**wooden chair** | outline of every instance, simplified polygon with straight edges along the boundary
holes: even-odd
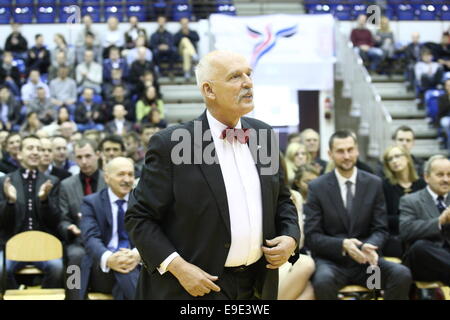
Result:
[[[55,236],[39,231],[27,231],[18,234],[8,240],[5,249],[5,259],[24,262],[31,262],[46,261],[63,258],[63,250],[61,242]],[[65,293],[64,289],[50,289],[34,288],[28,289],[6,290],[3,297],[4,300],[61,300],[65,299]],[[33,267],[27,267],[17,272],[20,274],[41,274],[41,271]],[[4,283],[6,289],[6,280]]]
[[[357,285],[348,285],[339,290],[338,298],[342,300],[346,300],[350,299],[355,300],[365,300],[370,299],[377,300],[377,295],[375,290],[371,290],[365,287]]]
[[[113,296],[111,294],[99,293],[95,292],[92,292],[88,293],[88,300],[113,300]]]

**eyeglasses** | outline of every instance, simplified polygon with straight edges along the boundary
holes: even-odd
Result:
[[[393,160],[399,159],[404,156],[406,155],[404,154],[398,154],[387,158],[387,161],[390,162],[395,161]]]

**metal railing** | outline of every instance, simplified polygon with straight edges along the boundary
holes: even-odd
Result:
[[[369,141],[368,156],[375,158],[379,158],[384,150],[391,144],[391,130],[392,118],[389,112],[382,103],[381,98],[375,87],[367,70],[364,65],[362,60],[349,40],[349,36],[342,33],[339,29],[338,23],[336,26],[337,60],[337,70],[341,74],[344,85],[343,90],[344,97],[350,98],[352,102],[350,116],[361,118],[358,133],[358,135],[367,136]]]

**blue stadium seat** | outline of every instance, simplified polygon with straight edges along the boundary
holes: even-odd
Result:
[[[187,18],[191,19],[192,13],[192,9],[190,5],[188,0],[174,0],[172,3],[172,20],[174,21],[178,21],[182,18]]]
[[[399,4],[396,9],[397,16],[398,20],[414,20],[415,18],[415,11],[413,6],[409,4]]]
[[[71,6],[77,5],[77,2],[75,1],[66,1],[65,3],[61,2],[64,0],[61,0],[59,11],[59,21],[60,23],[64,23],[68,21],[69,17],[71,17],[76,11],[77,10],[73,7]]]
[[[437,121],[438,109],[438,97],[445,93],[444,92],[443,90],[439,90],[434,89],[430,90],[425,91],[425,101],[426,111],[427,117],[431,118],[435,123]]]
[[[339,20],[353,20],[352,12],[351,7],[350,5],[341,4],[337,4],[334,8],[334,16]]]
[[[23,24],[32,23],[33,17],[33,6],[17,6],[13,8],[13,15],[14,21]]]
[[[11,8],[8,6],[6,6],[0,5],[0,24],[8,24],[10,23],[11,15]]]
[[[450,20],[450,5],[443,5],[441,8],[440,13],[441,11],[440,16],[441,20]]]
[[[396,7],[397,6],[388,4],[386,7],[384,14],[389,20],[394,20],[396,17]]]
[[[361,3],[353,6],[352,11],[353,11],[353,15],[355,18],[359,16],[358,15],[362,14],[366,14],[367,12],[367,5]]]
[[[234,5],[232,0],[216,0],[216,12],[222,14],[230,15],[235,16],[236,14],[236,9]]]
[[[34,3],[34,1],[32,0],[16,0],[15,3],[16,6],[32,6]]]
[[[36,12],[36,19],[37,23],[53,23],[55,22],[56,12],[56,0],[38,0]]]
[[[113,0],[109,0],[104,2],[104,8],[105,22],[109,17],[113,16],[117,17],[117,19],[121,22],[123,22],[124,16],[124,9],[123,4],[119,3],[122,1],[118,2]]]
[[[437,10],[436,6],[429,4],[422,4],[424,5],[420,5],[419,12],[418,16],[419,20],[435,20],[437,15]]]
[[[127,1],[126,4],[126,11],[127,17],[135,16],[137,17],[139,21],[146,21],[147,19],[147,14],[146,10],[145,1]]]
[[[318,5],[311,5],[309,8],[308,12],[312,14],[328,14],[332,13],[332,8],[331,6],[326,4],[322,5],[320,4],[316,4]]]
[[[82,10],[82,15],[90,15],[94,23],[98,23],[101,22],[101,8],[99,4],[99,2],[92,2],[92,4],[86,4],[83,2]]]

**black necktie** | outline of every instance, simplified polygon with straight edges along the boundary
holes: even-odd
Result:
[[[346,206],[348,214],[350,215],[351,213],[353,202],[352,184],[354,184],[349,180],[345,183],[347,188],[346,199]]]
[[[120,248],[130,248],[128,235],[127,233],[124,226],[124,218],[125,212],[123,208],[123,204],[127,201],[119,199],[115,201],[118,207],[118,213],[117,217],[118,221],[117,227],[118,226],[117,230],[118,234],[119,241],[118,242],[118,246],[117,250]]]
[[[444,201],[444,197],[441,195],[437,197],[437,207],[440,213],[442,213],[446,208]]]

